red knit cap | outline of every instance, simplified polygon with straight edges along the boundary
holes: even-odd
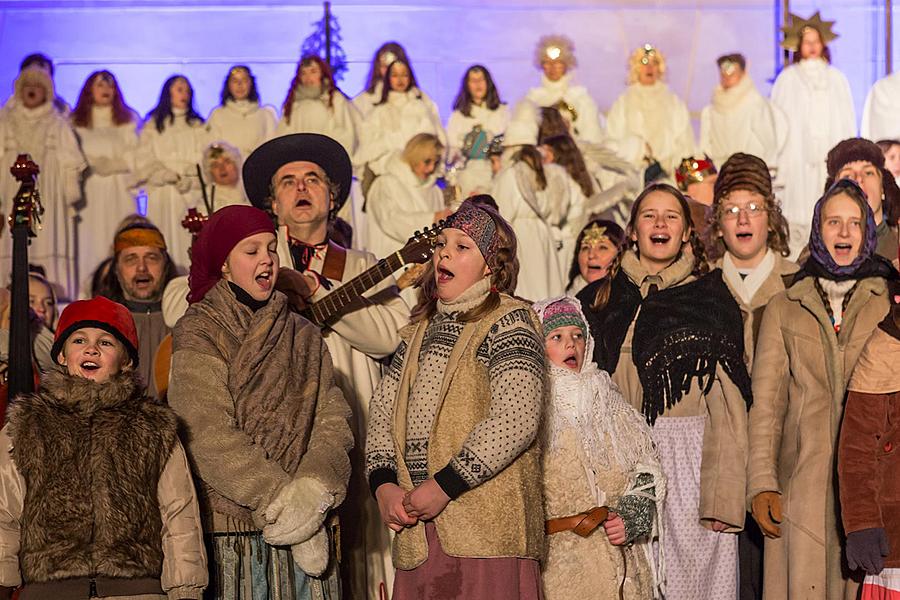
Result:
[[[77,301],[67,306],[60,317],[51,351],[52,359],[59,364],[58,358],[68,337],[78,329],[88,327],[98,328],[108,332],[116,337],[125,347],[131,359],[133,368],[138,366],[138,338],[135,324],[132,314],[125,306],[101,296],[88,300]]]
[[[222,277],[222,267],[232,249],[244,239],[258,233],[267,232],[275,234],[274,224],[267,213],[257,208],[243,205],[233,205],[222,208],[212,214],[194,241],[191,248],[191,265],[189,275],[189,288],[188,301],[192,304],[202,300],[206,294]]]

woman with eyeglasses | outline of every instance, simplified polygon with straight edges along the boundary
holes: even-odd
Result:
[[[763,310],[773,296],[786,288],[799,266],[788,259],[788,225],[773,194],[771,177],[766,163],[760,157],[737,152],[723,164],[715,184],[706,243],[712,266],[722,269],[724,281],[740,307],[744,317],[744,337],[745,359],[749,371],[752,366],[753,352]]]

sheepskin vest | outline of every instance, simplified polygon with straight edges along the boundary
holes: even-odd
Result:
[[[9,418],[13,460],[25,482],[20,561],[23,578],[27,584],[79,577],[159,578],[162,570],[162,524],[157,495],[157,484],[176,440],[176,419],[172,410],[147,396],[134,373],[120,374],[101,384],[54,371],[42,379],[40,393],[21,398],[12,406]]]
[[[493,478],[468,491],[450,503],[434,520],[442,547],[451,556],[478,558],[513,557],[541,559],[544,541],[544,524],[539,441],[535,440],[529,448]],[[489,415],[491,393],[489,373],[476,354],[493,326],[505,315],[529,305],[502,294],[500,306],[480,320],[466,324],[451,353],[442,384],[440,408],[429,440],[427,462],[428,474],[432,477],[456,455],[475,426]],[[413,488],[409,468],[403,459],[409,394],[417,369],[417,361],[428,322],[424,320],[400,333],[405,337],[411,333],[398,397],[394,406],[394,434],[398,484],[405,489]],[[424,523],[420,521],[414,526],[405,528],[396,534],[392,550],[393,563],[397,569],[411,570],[425,562],[428,552]],[[540,332],[540,323],[532,312],[534,328]]]

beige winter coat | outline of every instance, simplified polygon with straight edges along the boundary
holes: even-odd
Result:
[[[779,255],[775,255],[775,264],[768,276],[753,296],[749,304],[745,303],[733,288],[728,278],[723,275],[723,280],[731,292],[739,306],[742,314],[744,325],[744,340],[745,360],[748,370],[752,369],[753,359],[763,314],[768,303],[775,295],[785,289],[785,280],[797,272],[799,268],[797,264]],[[713,268],[722,268],[723,259],[718,259]]]
[[[781,539],[765,539],[765,578],[764,597],[769,600],[855,598],[857,585],[842,575],[838,512],[834,502],[835,448],[844,406],[846,385],[867,338],[889,309],[885,281],[880,278],[861,279],[843,314],[841,332],[837,335],[811,277],[805,278],[773,298],[765,311],[757,346],[752,378],[754,402],[750,412],[750,458],[748,470],[748,502],[762,491],[780,492],[784,516]]]
[[[716,370],[716,376],[709,393],[705,394],[695,378],[691,383],[691,387],[677,404],[661,413],[660,417],[680,417],[704,415],[707,419],[704,435],[701,470],[699,514],[703,525],[710,528],[712,519],[728,524],[727,532],[738,532],[742,530],[746,511],[744,499],[747,449],[747,415],[746,404],[738,388],[719,365]],[[674,263],[655,276],[649,274],[632,251],[623,254],[622,268],[631,280],[640,287],[642,297],[646,297],[652,284],[664,289],[692,281],[693,255],[686,252]],[[639,411],[642,407],[643,391],[637,369],[632,358],[632,341],[637,314],[625,338],[613,380],[620,388],[626,400]]]
[[[160,582],[169,600],[199,597],[208,580],[201,527],[196,495],[185,453],[180,443],[176,443],[159,479],[157,490],[163,527],[163,564]],[[0,587],[16,587],[22,583],[18,555],[20,547],[20,522],[24,507],[25,481],[12,460],[10,450],[12,443],[6,426],[0,432],[0,487],[7,495],[0,503],[4,508],[0,513]],[[105,600],[151,600],[167,597],[159,595],[109,597]],[[193,555],[197,560],[189,560]]]

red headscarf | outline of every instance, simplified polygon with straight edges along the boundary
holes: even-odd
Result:
[[[190,304],[201,301],[206,294],[222,277],[222,267],[232,249],[245,238],[261,232],[269,232],[275,235],[275,227],[268,214],[255,207],[240,205],[233,205],[222,208],[213,213],[202,229],[192,245],[188,300]]]

